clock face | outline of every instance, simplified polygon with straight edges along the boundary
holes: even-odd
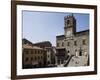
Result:
[[[67,35],[68,37],[71,33],[71,31],[67,31]]]

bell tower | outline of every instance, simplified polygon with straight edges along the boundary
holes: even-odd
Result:
[[[69,37],[73,36],[73,35],[76,31],[76,20],[74,16],[73,15],[72,13],[71,15],[65,16],[64,19],[64,25],[65,37]]]

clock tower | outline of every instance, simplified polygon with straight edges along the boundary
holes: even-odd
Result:
[[[73,35],[76,31],[76,20],[74,16],[72,15],[74,14],[66,16],[64,18],[64,25],[65,23],[64,27],[65,33],[65,37],[69,37],[73,36]]]

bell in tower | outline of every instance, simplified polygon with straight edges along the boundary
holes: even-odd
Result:
[[[72,36],[76,31],[76,20],[73,14],[67,16],[65,16],[64,19],[65,24],[64,27],[65,32],[65,36],[68,37]]]

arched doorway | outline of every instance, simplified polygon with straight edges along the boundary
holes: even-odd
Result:
[[[82,50],[79,51],[79,56],[82,56]]]

